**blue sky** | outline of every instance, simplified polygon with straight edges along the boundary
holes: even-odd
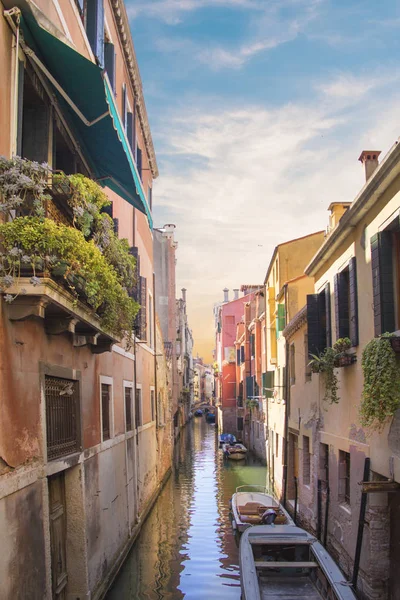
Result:
[[[364,183],[362,167],[356,160],[363,149],[378,149],[385,153],[400,135],[400,1],[394,0],[369,1],[334,0],[126,0],[160,172],[154,188],[155,224],[175,223],[178,248],[178,287],[186,287],[190,320],[199,353],[209,359],[213,341],[212,304],[222,298],[222,287],[234,288],[244,283],[262,283],[275,244],[327,227],[327,209],[331,201],[351,201]]]

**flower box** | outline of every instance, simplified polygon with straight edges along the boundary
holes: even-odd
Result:
[[[345,353],[338,355],[335,359],[335,367],[339,367],[337,368],[348,366],[355,363],[357,360],[357,358],[355,354],[350,354]]]

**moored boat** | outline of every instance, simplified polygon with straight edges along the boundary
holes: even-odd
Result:
[[[242,532],[253,525],[260,525],[270,523],[282,525],[295,525],[288,512],[284,508],[267,490],[264,486],[250,485],[244,485],[238,487],[233,495],[231,500],[232,516],[232,526],[240,532]]]
[[[201,409],[197,409],[194,413],[195,418],[196,417],[201,416],[203,415],[203,411]]]
[[[280,600],[284,599],[297,600],[355,600],[356,596],[333,559],[315,537],[299,527],[262,525],[248,528],[241,537],[239,554],[242,595],[243,600]]]
[[[228,443],[228,444],[232,444],[236,443],[236,438],[233,434],[227,433],[223,433],[219,435],[219,445],[221,449],[223,445],[223,444]]]
[[[246,458],[247,452],[247,448],[242,444],[237,442],[232,444],[228,443],[223,444],[222,448],[225,457],[229,459],[236,460],[241,460]]]
[[[215,423],[215,413],[214,413],[210,411],[206,413],[206,421],[209,423]]]

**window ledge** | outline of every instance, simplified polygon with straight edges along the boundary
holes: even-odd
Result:
[[[16,297],[11,303],[6,305],[8,318],[12,321],[20,321],[35,317],[43,319],[45,329],[48,335],[58,335],[64,333],[70,333],[74,347],[89,346],[94,354],[111,351],[113,344],[122,341],[117,338],[102,328],[99,318],[91,309],[50,278],[41,278],[39,285],[33,285],[28,277],[21,277],[16,285],[7,288],[6,293]],[[24,294],[20,293],[23,288]]]

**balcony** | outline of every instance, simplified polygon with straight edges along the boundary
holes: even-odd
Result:
[[[45,330],[49,335],[70,334],[74,346],[89,346],[94,354],[109,351],[114,343],[132,338],[134,320],[139,308],[134,299],[136,275],[136,262],[125,240],[119,240],[115,233],[113,220],[104,212],[109,204],[108,198],[96,183],[81,175],[68,176],[50,171],[46,165],[40,165],[17,157],[11,160],[0,158],[0,211],[5,217],[0,224],[0,293],[4,296],[9,320],[16,321],[35,317],[43,319]]]

